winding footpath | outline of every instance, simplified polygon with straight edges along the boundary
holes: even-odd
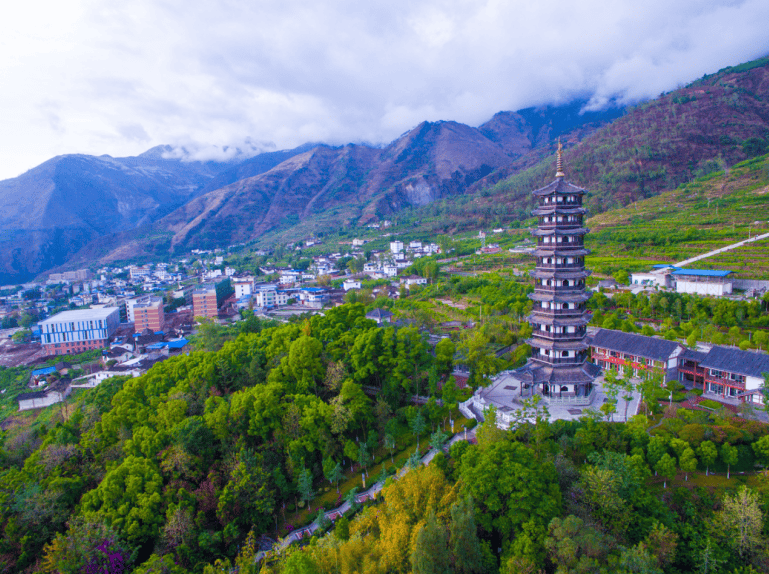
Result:
[[[294,530],[284,538],[280,539],[274,549],[282,551],[292,544],[312,537],[320,526],[315,520],[310,525]],[[355,503],[360,504],[375,498],[384,486],[385,481],[378,481],[367,490],[355,496]],[[448,440],[443,450],[447,451],[455,442],[474,439],[477,426],[470,430],[464,430],[457,433]],[[351,510],[351,504],[346,500],[342,505],[325,513],[326,519],[332,522],[341,517]],[[428,465],[439,452],[435,449],[430,449],[421,459],[422,465]],[[395,474],[397,478],[404,476],[410,469],[408,463]],[[266,551],[261,551],[255,555],[255,562],[259,562],[265,555]]]

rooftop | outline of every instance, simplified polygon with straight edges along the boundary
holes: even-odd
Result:
[[[589,342],[591,346],[613,350],[659,361],[666,360],[682,345],[676,342],[642,335],[607,329],[599,329]]]
[[[714,346],[705,356],[701,361],[700,366],[706,368],[726,371],[743,375],[751,376],[762,378],[764,373],[769,373],[769,355],[750,351],[743,351],[739,349],[718,346]]]
[[[730,270],[715,270],[693,269],[680,269],[676,268],[671,274],[681,276],[719,277],[726,277],[733,272]]]
[[[72,322],[90,320],[105,319],[112,315],[120,312],[117,307],[102,308],[77,310],[70,310],[61,312],[51,317],[39,322],[40,325],[70,321]]]

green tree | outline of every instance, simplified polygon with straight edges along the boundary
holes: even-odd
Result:
[[[414,549],[411,554],[410,560],[414,574],[443,574],[449,572],[451,564],[448,542],[449,538],[445,527],[437,521],[432,507],[428,512],[425,523],[417,534]]]
[[[697,460],[694,451],[690,448],[686,448],[683,452],[679,457],[679,465],[681,469],[685,472],[685,480],[689,481],[688,480],[688,474],[695,471],[697,467]]]
[[[765,469],[769,464],[769,434],[761,437],[751,445],[754,451],[756,456]]]
[[[450,543],[454,562],[454,571],[458,574],[475,574],[483,571],[484,560],[477,531],[474,506],[471,497],[467,497],[451,505]]]
[[[431,435],[430,440],[430,447],[438,451],[442,451],[446,444],[448,437],[444,432],[438,430]]]
[[[324,473],[327,480],[331,483],[336,483],[336,488],[338,494],[339,491],[339,481],[345,476],[342,470],[341,463],[337,462],[332,459],[326,459],[330,462],[327,465],[325,460],[324,463]]]
[[[675,459],[668,454],[666,452],[655,465],[655,471],[664,477],[663,488],[666,488],[667,479],[672,479],[676,473],[676,468]]]
[[[417,453],[419,450],[419,441],[421,433],[425,430],[426,424],[423,417],[422,418],[421,410],[417,410],[416,414],[409,422],[412,432],[417,439]]]
[[[144,458],[128,455],[121,464],[109,471],[96,489],[90,491],[83,496],[82,505],[84,515],[87,519],[104,520],[119,532],[129,543],[140,544],[155,538],[163,521],[163,514],[161,510],[163,502],[162,494],[163,478],[154,463]]]
[[[266,529],[269,525],[274,509],[274,494],[269,486],[270,475],[263,469],[259,458],[254,457],[249,453],[242,451],[239,455],[239,461],[231,473],[230,479],[225,486],[219,498],[217,513],[223,523],[233,523],[245,530],[253,526],[261,530]]]
[[[730,477],[730,467],[738,462],[738,449],[727,442],[725,442],[721,448],[721,457],[724,463],[727,464],[727,479],[731,478]]]
[[[515,441],[500,441],[489,445],[482,449],[475,446],[467,449],[460,460],[460,476],[466,487],[466,492],[472,496],[477,506],[476,520],[488,532],[496,531],[506,545],[512,543],[516,554],[539,554],[547,525],[560,512],[561,496],[556,470],[552,462],[540,461],[533,449]]]
[[[706,476],[709,476],[709,466],[713,464],[718,456],[718,452],[716,446],[712,441],[704,441],[697,450],[701,460],[706,466]]]
[[[396,440],[392,434],[388,433],[389,434],[385,434],[384,441],[384,445],[386,449],[390,451],[391,455],[391,463],[395,464],[394,463],[393,453],[396,446]]]
[[[298,478],[297,489],[301,500],[305,502],[308,506],[308,510],[311,510],[310,503],[314,496],[312,475],[309,469],[303,468]]]
[[[435,345],[435,351],[436,365],[440,374],[445,376],[451,372],[455,350],[455,343],[449,338],[443,338]]]
[[[349,520],[345,517],[347,516],[343,516],[336,521],[334,533],[337,538],[342,541],[345,541],[349,539]]]
[[[763,518],[759,495],[745,486],[741,486],[733,496],[727,493],[723,500],[723,509],[717,513],[714,522],[714,533],[722,539],[724,543],[734,548],[742,559],[746,560],[758,551],[764,543],[762,535],[763,523]]]
[[[650,440],[647,447],[647,460],[650,466],[655,469],[656,474],[656,465],[659,461],[668,451],[668,442],[665,437],[658,435],[654,435]]]

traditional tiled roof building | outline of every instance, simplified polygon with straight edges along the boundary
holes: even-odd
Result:
[[[659,338],[607,329],[599,329],[589,341],[592,352],[592,360],[603,369],[611,368],[624,373],[626,369],[630,369],[633,376],[641,376],[646,372],[658,373],[662,374],[665,381],[678,378],[677,368],[678,357],[686,350],[680,343]]]

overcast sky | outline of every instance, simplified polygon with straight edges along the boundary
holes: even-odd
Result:
[[[498,112],[589,96],[598,107],[613,97],[625,102],[652,97],[726,66],[769,54],[769,2],[765,0],[727,1],[679,0],[489,0],[354,0],[27,0],[4,6],[0,20],[0,179],[13,177],[54,156],[67,153],[135,155],[157,144],[183,145],[200,158],[226,158],[226,147],[250,150],[290,148],[308,141],[387,143],[423,120],[454,120],[476,126]]]

